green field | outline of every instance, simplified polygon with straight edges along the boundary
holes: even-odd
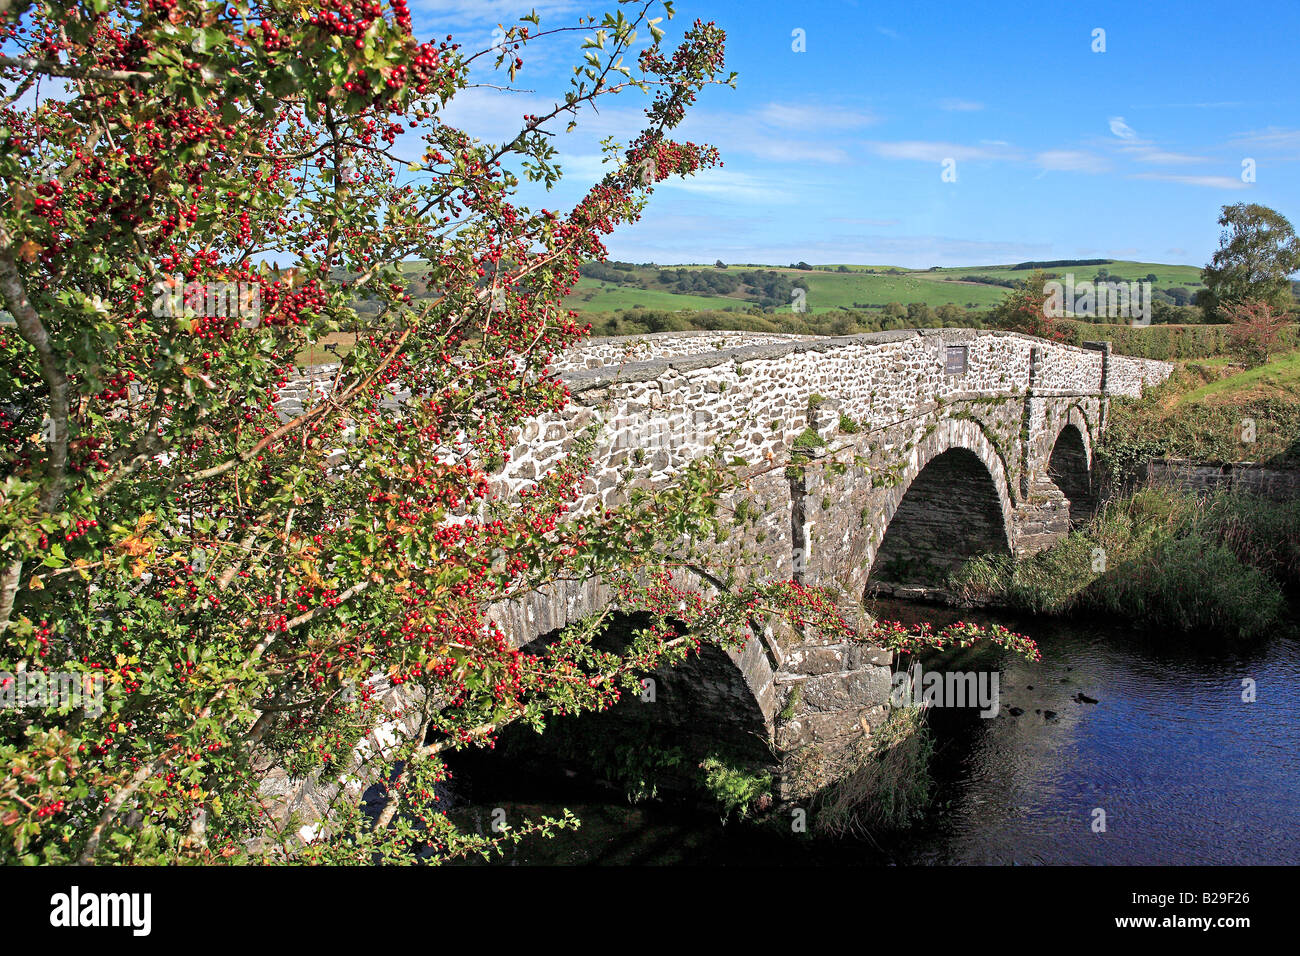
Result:
[[[1155,285],[1160,288],[1179,285],[1200,288],[1202,267],[1198,266],[1113,260],[1101,265],[1079,266],[1060,266],[1044,269],[1045,272],[1063,275],[1072,271],[1077,279],[1091,279],[1099,269],[1104,268],[1112,275],[1127,280],[1140,280],[1153,273],[1157,278]],[[1028,274],[1028,270],[1018,270],[1003,266],[945,268],[924,274],[934,276],[951,278],[969,275],[987,275],[999,278],[1022,278]]]
[[[574,290],[566,300],[567,307],[580,312],[611,312],[630,309],[652,309],[672,311],[685,310],[692,311],[710,309],[744,308],[750,303],[738,298],[685,294],[656,289],[648,289],[617,285],[584,277],[579,279]]]
[[[876,275],[859,272],[841,273],[800,272],[808,283],[808,304],[810,311],[816,312],[855,307],[878,309],[893,301],[904,305],[916,302],[935,307],[946,304],[953,304],[966,309],[987,309],[999,302],[1010,290],[1003,287],[967,282],[949,282],[935,279],[933,273],[911,272],[900,275]]]
[[[1010,290],[1004,286],[967,280],[968,276],[985,276],[998,279],[1024,280],[1032,270],[1014,269],[1010,264],[915,270],[886,266],[847,265],[833,264],[814,267],[811,271],[777,266],[731,265],[728,270],[734,274],[749,272],[774,272],[807,287],[807,310],[814,314],[853,308],[876,311],[889,303],[924,303],[932,308],[950,303],[968,310],[987,310],[1001,301]],[[678,269],[694,273],[719,273],[715,266],[705,264],[685,266],[637,266],[626,270],[613,281],[582,277],[565,304],[579,312],[613,312],[639,308],[671,311],[721,309],[759,310],[758,293],[746,285],[724,295],[680,291],[675,285]],[[1201,288],[1199,266],[1112,260],[1102,264],[1051,267],[1043,271],[1060,276],[1072,272],[1078,280],[1091,279],[1103,267],[1113,277],[1133,281],[1156,275],[1155,287],[1185,286],[1193,290]]]

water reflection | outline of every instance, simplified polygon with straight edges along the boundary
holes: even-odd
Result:
[[[714,815],[653,806],[630,808],[614,797],[562,801],[589,822],[580,832],[512,852],[512,862],[696,863],[1111,864],[1298,864],[1300,858],[1300,643],[1292,634],[1243,650],[1190,646],[1186,639],[1141,633],[1118,625],[963,614],[997,621],[1038,639],[1044,659],[1035,665],[1000,651],[961,651],[926,663],[926,669],[1002,670],[999,716],[982,720],[974,710],[930,712],[936,739],[937,808],[927,823],[888,843],[813,841],[718,824]],[[944,609],[882,601],[879,616],[944,623],[960,616]],[[512,800],[540,800],[536,810],[551,811],[555,794],[529,794],[525,789],[507,794]],[[1256,701],[1243,701],[1243,679],[1254,680]],[[1104,811],[1105,832],[1094,831],[1098,811]]]
[[[1038,638],[1044,661],[1035,665],[1004,657],[1002,713],[993,721],[935,712],[932,723],[945,742],[939,761],[941,809],[923,832],[911,834],[899,851],[899,860],[919,863],[1245,864],[1300,863],[1300,644],[1287,636],[1243,652],[1196,648],[1111,626],[1089,626],[1077,623],[1004,621]],[[1256,701],[1243,702],[1243,677],[1255,681]],[[1093,832],[1098,810],[1104,811],[1105,832]]]

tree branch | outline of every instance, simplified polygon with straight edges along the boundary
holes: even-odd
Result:
[[[12,238],[4,225],[0,223],[0,290],[23,338],[37,352],[44,382],[49,390],[49,414],[54,427],[54,434],[50,443],[48,484],[41,497],[40,505],[45,512],[52,512],[61,499],[68,460],[69,381],[57,360],[47,333],[38,314],[30,304],[14,258]]]
[[[97,80],[115,82],[134,82],[147,83],[156,81],[159,77],[155,72],[105,69],[74,64],[64,64],[56,61],[30,57],[17,57],[0,55],[0,68],[18,69],[30,71],[54,77]]]

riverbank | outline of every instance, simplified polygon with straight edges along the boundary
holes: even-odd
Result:
[[[1250,640],[1262,638],[1278,628],[1290,626],[1286,594],[1300,588],[1300,501],[1278,502],[1225,490],[1202,497],[1165,486],[1149,486],[1107,501],[1089,523],[1038,555],[1018,560],[997,555],[972,558],[949,578],[948,589],[959,601],[1004,607],[1046,615],[1103,614],[1177,633]]]

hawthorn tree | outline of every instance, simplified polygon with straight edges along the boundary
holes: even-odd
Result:
[[[488,743],[503,724],[609,706],[651,667],[679,660],[707,641],[734,648],[771,613],[827,630],[845,627],[824,594],[783,581],[684,590],[674,572],[700,560],[692,543],[717,531],[720,498],[738,477],[720,460],[701,459],[673,483],[606,510],[571,512],[589,462],[589,436],[560,465],[505,502],[491,484],[526,420],[567,404],[566,387],[548,363],[587,331],[562,304],[584,260],[605,258],[601,236],[637,219],[656,182],[717,165],[716,149],[670,138],[699,93],[723,75],[723,30],[696,20],[670,49],[662,25],[671,3],[621,0],[613,13],[554,28],[527,17],[487,51],[415,37],[406,0],[89,0],[6,7],[0,57],[0,293],[14,324],[0,328],[0,673],[72,675],[104,690],[102,711],[66,704],[0,710],[0,819],[7,862],[442,861],[573,822],[540,819],[488,837],[459,831],[432,801],[447,749]],[[478,68],[513,81],[528,47],[576,32],[585,39],[571,85],[546,113],[522,116],[517,135],[482,143],[442,118]],[[608,614],[574,625],[542,653],[521,653],[489,619],[490,605],[559,579],[606,581],[626,611],[650,611],[652,621],[617,655],[592,646]],[[644,130],[625,146],[609,145],[610,171],[567,213],[516,204],[522,177],[550,186],[559,176],[551,133],[620,91],[647,94]],[[259,782],[269,763],[298,776],[359,775],[384,787],[383,810],[369,815],[344,787],[309,840],[272,810]],[[291,417],[275,407],[303,349],[343,329],[356,331],[332,378]],[[353,765],[356,744],[388,720],[375,688],[403,684],[420,704],[419,721]]]
[[[1272,356],[1284,348],[1283,335],[1291,321],[1288,314],[1267,301],[1254,299],[1247,299],[1220,305],[1219,315],[1230,324],[1229,337],[1234,350],[1251,366],[1265,365]]]
[[[1061,342],[1066,334],[1055,318],[1049,314],[1047,293],[1045,289],[1047,277],[1043,271],[1035,270],[1019,287],[1006,294],[991,312],[995,327]]]

